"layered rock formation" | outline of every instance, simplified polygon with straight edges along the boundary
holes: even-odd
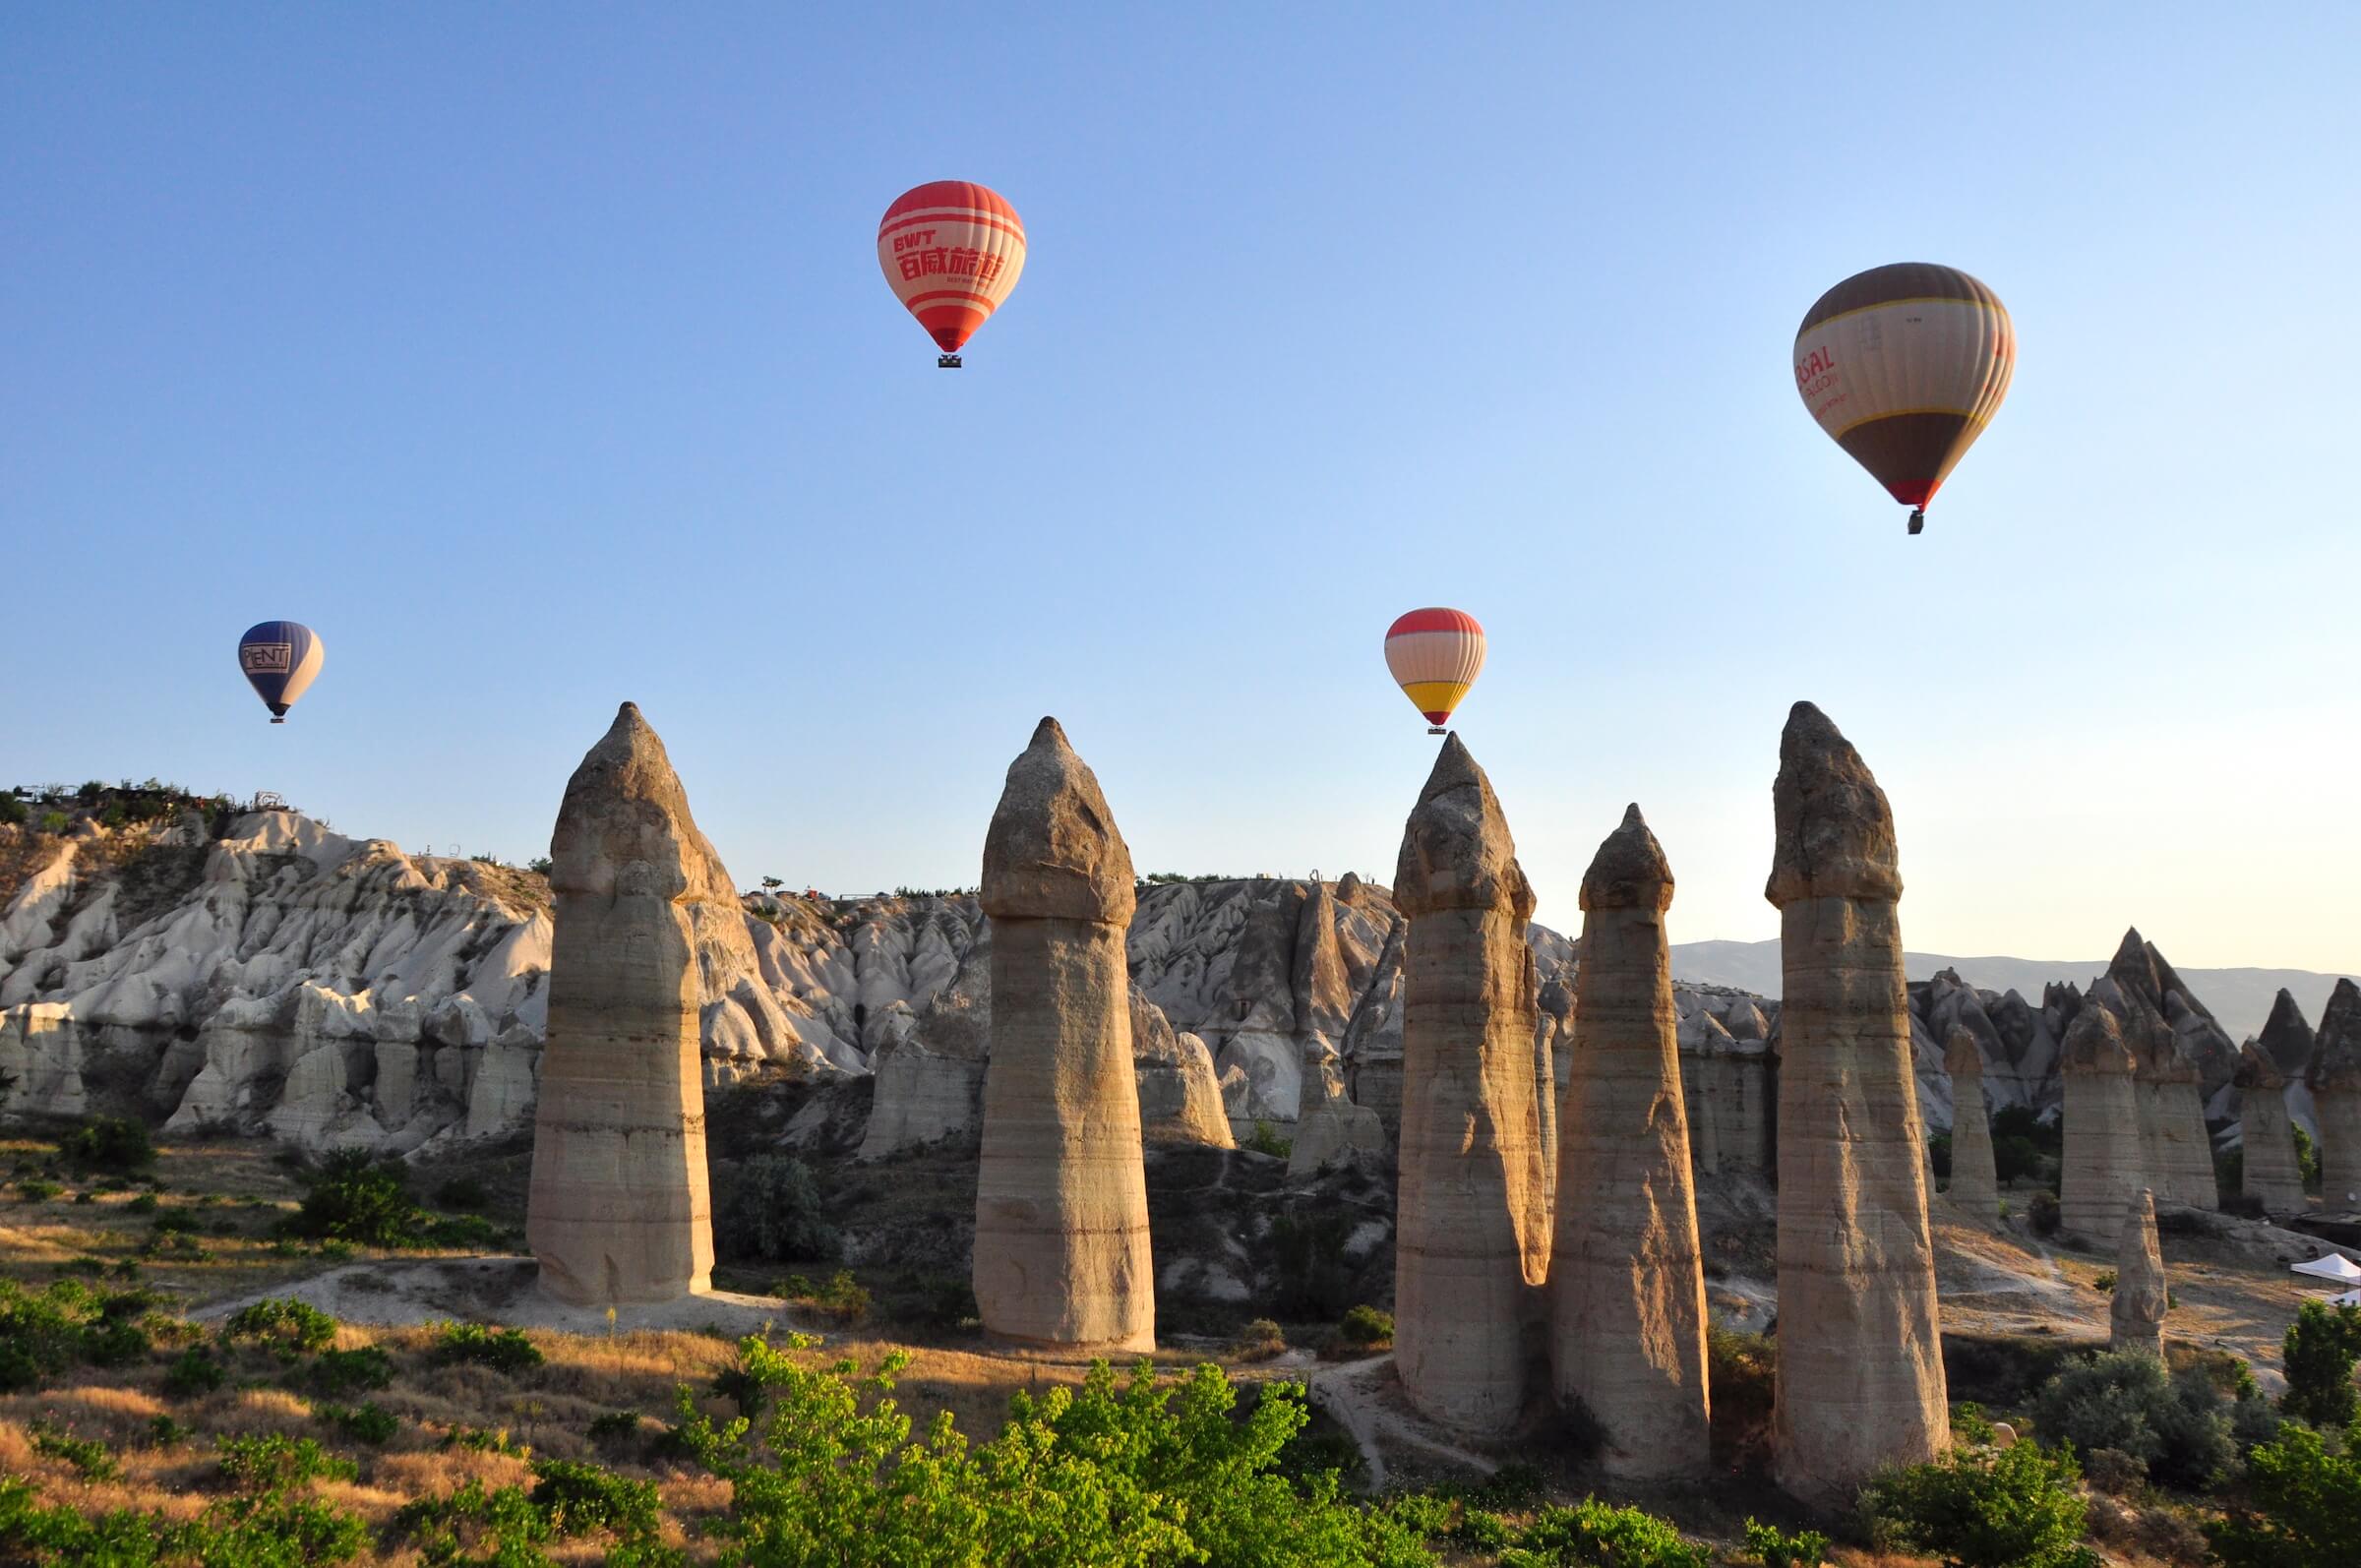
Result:
[[[1558,1400],[1587,1409],[1603,1433],[1602,1463],[1612,1475],[1663,1479],[1701,1474],[1709,1461],[1705,1295],[1664,916],[1674,892],[1669,867],[1635,804],[1619,828],[1603,843],[1580,885],[1584,927],[1567,1079],[1559,1120],[1555,1237],[1550,1259],[1551,1359]]]
[[[1814,705],[1798,701],[1784,731],[1774,797],[1778,848],[1765,895],[1782,912],[1783,996],[1778,1146],[1780,1356],[1773,1429],[1777,1476],[1784,1490],[1820,1506],[1848,1507],[1860,1484],[1880,1468],[1925,1462],[1948,1447],[1948,1409],[1937,1323],[1936,1286],[1897,906],[1902,891],[1891,808],[1857,753]]]
[[[2134,1092],[2139,1115],[2144,1176],[2157,1198],[2165,1202],[2210,1209],[2218,1207],[2217,1185],[2211,1160],[2211,1147],[2200,1096],[2200,1066],[2183,1040],[2142,991],[2122,985],[2113,970],[2093,984],[2089,1001],[2116,1014],[2136,1064]],[[2137,932],[2126,938],[2127,951],[2136,946]]]
[[[1212,1055],[1199,1037],[1176,1032],[1164,1012],[1133,984],[1128,987],[1133,1061],[1143,1137],[1149,1143],[1202,1144],[1220,1148],[1236,1147]]]
[[[2239,1069],[2233,1080],[2241,1095],[2242,1193],[2261,1203],[2269,1215],[2285,1216],[2302,1213],[2306,1207],[2299,1165],[2285,1100],[2285,1079],[2273,1055],[2252,1040],[2242,1047]]]
[[[536,1113],[527,1235],[545,1292],[573,1303],[663,1302],[707,1288],[713,1258],[698,1035],[697,906],[719,900],[734,914],[736,897],[695,821],[663,746],[629,701],[569,781],[550,849],[558,917],[550,985],[549,1035]]]
[[[1954,1206],[1982,1224],[1998,1218],[1998,1187],[1989,1120],[1983,1098],[1983,1055],[1975,1035],[1964,1027],[1954,1029],[1947,1046],[1946,1064],[1953,1085],[1954,1115],[1951,1143],[1951,1177],[1947,1194]]]
[[[2128,930],[2104,977],[2127,993],[2144,999],[2172,1035],[2175,1055],[2194,1073],[2201,1103],[2211,1102],[2228,1083],[2236,1068],[2237,1045],[2158,950],[2135,929]]]
[[[2147,1187],[2141,1120],[2135,1078],[2137,1064],[2114,1013],[2102,1005],[2083,1006],[2067,1031],[2062,1061],[2064,1096],[2060,1221],[2064,1231],[2101,1246],[2114,1244],[2126,1204],[2133,1193]]]
[[[2331,1211],[2361,1210],[2361,989],[2349,978],[2339,980],[2322,1016],[2313,1056],[2306,1075],[2318,1121],[2323,1202]]]
[[[1095,776],[1070,748],[1056,719],[1045,718],[1010,768],[984,846],[982,904],[993,924],[991,1055],[986,1069],[974,1261],[974,1292],[985,1328],[1009,1341],[1065,1349],[1146,1351],[1154,1346],[1154,1285],[1123,938],[1135,902],[1133,866]]]
[[[1692,991],[1675,986],[1674,998],[1678,1016],[1676,1035],[1694,1171],[1701,1176],[1738,1176],[1767,1179],[1775,1170],[1776,1053],[1771,1040],[1778,1026],[1766,1018],[1764,999],[1743,993]]]
[[[2145,1186],[2129,1198],[2121,1225],[2119,1258],[2110,1308],[2111,1350],[2136,1351],[2164,1359],[2162,1325],[2170,1301],[2157,1235],[2152,1193]]]
[[[1304,1178],[1342,1161],[1362,1159],[1379,1163],[1390,1149],[1382,1125],[1374,1110],[1352,1103],[1333,1056],[1324,1055],[1305,1063],[1306,1104],[1297,1123],[1290,1153],[1289,1172],[1291,1178]]]
[[[2316,1034],[2293,994],[2284,987],[2276,992],[2270,1011],[2256,1042],[2276,1069],[2282,1080],[2293,1080],[2301,1077],[2309,1066],[2316,1044]]]
[[[1525,928],[1536,903],[1489,782],[1455,734],[1448,738],[1405,828],[1394,898],[1410,922],[1405,950],[1395,1356],[1405,1392],[1427,1417],[1467,1431],[1497,1432],[1515,1422],[1525,1399],[1522,1331],[1527,1290],[1545,1281],[1549,1244],[1550,1174],[1544,1163],[1541,1109],[1534,1074],[1538,981]]]

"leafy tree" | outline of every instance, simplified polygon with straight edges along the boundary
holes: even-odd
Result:
[[[2173,1376],[2151,1356],[2125,1352],[2104,1354],[2066,1367],[2042,1387],[2031,1404],[2035,1423],[2045,1435],[2066,1441],[2085,1454],[2110,1448],[2143,1462],[2151,1480],[2185,1490],[2203,1490],[2236,1454],[2230,1412],[2219,1390],[2204,1369],[2193,1367]]]
[[[2354,1368],[2361,1356],[2361,1308],[2307,1300],[2283,1338],[2283,1355],[2288,1387],[2280,1406],[2288,1414],[2323,1427],[2341,1427],[2352,1423],[2361,1410],[2354,1383]]]
[[[67,1164],[81,1170],[102,1169],[122,1172],[152,1167],[156,1156],[145,1124],[129,1117],[99,1116],[86,1121],[62,1139],[59,1152]]]
[[[1553,1568],[1557,1565],[1612,1564],[1616,1568],[1711,1568],[1713,1553],[1707,1548],[1684,1541],[1675,1527],[1635,1507],[1617,1507],[1588,1497],[1573,1507],[1547,1507],[1519,1535],[1516,1545],[1499,1556],[1500,1568]]]
[[[2349,1568],[2361,1559],[2361,1428],[2347,1432],[2341,1455],[2329,1453],[2319,1433],[2289,1422],[2273,1441],[2254,1450],[2248,1460],[2245,1489],[2250,1504],[2204,1528],[2213,1552],[2225,1568]]]
[[[1863,1506],[1909,1546],[1938,1556],[1950,1568],[2095,1568],[2097,1556],[2080,1543],[2087,1524],[2087,1505],[2075,1488],[2078,1467],[2070,1444],[2048,1451],[2029,1440],[2004,1450],[1957,1449],[1940,1462],[1885,1473],[1863,1489]]]
[[[410,1195],[407,1171],[396,1162],[381,1162],[361,1150],[345,1150],[330,1155],[310,1185],[295,1215],[290,1217],[286,1228],[296,1236],[332,1238],[361,1245],[394,1248],[416,1244],[427,1229],[429,1218]]]
[[[830,1261],[838,1255],[842,1237],[825,1217],[828,1207],[813,1170],[803,1161],[789,1156],[765,1155],[747,1160],[725,1183],[715,1218],[716,1241],[726,1257],[764,1261]]]

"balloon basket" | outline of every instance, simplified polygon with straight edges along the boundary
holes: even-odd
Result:
[[[1913,536],[1922,533],[1925,519],[1923,509],[1913,509],[1909,516],[1907,524],[1907,532]]]
[[[962,367],[962,358],[956,354],[941,354],[938,360],[938,367],[944,369],[956,369]]]
[[[1439,726],[1430,726],[1426,732],[1431,736],[1446,736],[1449,732],[1445,727]]]
[[[283,724],[286,720],[280,716],[274,716],[270,719],[270,723],[276,725]]]

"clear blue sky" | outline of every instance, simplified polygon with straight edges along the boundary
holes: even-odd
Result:
[[[2099,956],[2135,921],[2179,963],[2361,968],[2361,553],[2347,468],[2361,423],[2359,11],[2350,7],[1612,8],[1009,7],[45,6],[0,12],[0,527],[7,534],[0,768],[9,781],[159,775],[203,788],[275,788],[346,830],[523,859],[542,851],[567,773],[628,696],[650,715],[734,874],[843,889],[971,882],[1001,773],[1041,713],[1056,712],[1099,774],[1142,869],[1389,874],[1432,744],[1381,668],[1379,636],[1400,609],[1456,604],[1488,626],[1492,659],[1460,726],[1501,793],[1547,922],[1573,930],[1579,874],[1627,800],[1640,800],[1675,867],[1674,939],[1764,936],[1777,734],[1791,699],[1816,699],[1859,745],[1897,805],[1913,947]],[[2022,339],[2015,390],[1913,541],[1899,510],[1811,424],[1787,367],[1803,308],[1848,272],[1906,258],[1962,266],[1999,290]],[[950,375],[877,272],[876,218],[909,184],[977,178],[1017,205],[1032,242],[1022,285]],[[288,726],[272,728],[233,665],[238,632],[283,615],[324,634],[327,669]]]

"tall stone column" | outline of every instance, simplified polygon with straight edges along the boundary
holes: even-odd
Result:
[[[660,741],[633,703],[625,702],[606,736],[587,754],[567,786],[550,849],[555,909],[546,1044],[542,1053],[526,1230],[544,1291],[576,1304],[659,1302],[708,1289],[713,1255],[699,1049],[699,994],[689,901],[701,884],[701,859],[709,853]]]
[[[985,1078],[973,1281],[982,1323],[995,1335],[1020,1344],[1082,1351],[1146,1351],[1154,1346],[1154,1300],[1141,1128],[1133,1062],[1124,935],[1136,899],[1132,864],[1097,781],[1053,717],[1042,719],[1027,750],[1011,765],[984,846],[981,904],[993,924],[991,1048]]]
[[[1426,1417],[1470,1432],[1500,1432],[1516,1421],[1526,1394],[1523,1326],[1527,1291],[1546,1280],[1551,1175],[1544,1166],[1534,1055],[1537,975],[1524,934],[1536,903],[1489,782],[1455,734],[1447,739],[1405,830],[1394,899],[1407,918],[1398,1211],[1395,1358],[1406,1394]]]
[[[2145,1142],[2135,1084],[2136,1062],[2113,1012],[2093,1000],[2084,1005],[2068,1028],[2061,1050],[2063,1138],[2060,1206],[2061,1229],[2102,1247],[2115,1244],[2129,1196],[2149,1185],[2144,1166]]]
[[[2169,1203],[2211,1210],[2219,1207],[2219,1192],[2200,1090],[2201,1066],[2184,1053],[2169,1023],[2140,994],[2102,981],[2093,993],[2094,998],[2111,990],[2123,1008],[2122,1033],[2136,1060],[2135,1090],[2142,1123],[2144,1176],[2153,1195]]]
[[[2324,1208],[2334,1212],[2361,1209],[2361,991],[2349,977],[2338,980],[2323,1014],[2306,1081],[2312,1090],[2318,1126]]]
[[[1705,1296],[1665,919],[1674,889],[1668,864],[1635,804],[1598,852],[1580,887],[1584,924],[1568,1076],[1561,1113],[1551,1278],[1551,1356],[1558,1398],[1587,1408],[1604,1432],[1603,1464],[1612,1475],[1656,1480],[1699,1475],[1709,1463]]]
[[[2118,1268],[2110,1306],[2111,1350],[2138,1351],[2162,1361],[2164,1355],[2162,1324],[2170,1302],[2158,1238],[2151,1191],[2144,1186],[2128,1199],[2121,1228]]]
[[[1950,1185],[1947,1194],[1954,1206],[1980,1224],[1991,1224],[1998,1216],[1998,1190],[1989,1116],[1982,1086],[1983,1058],[1976,1037],[1965,1028],[1954,1028],[1946,1047],[1946,1066],[1952,1081],[1954,1107]]]
[[[1778,1134],[1778,1262],[1780,1363],[1774,1414],[1775,1473],[1784,1490],[1818,1507],[1846,1508],[1874,1471],[1928,1461],[1949,1447],[1948,1418],[1920,1117],[1916,1102],[1897,904],[1902,891],[1891,809],[1859,754],[1816,706],[1798,701],[1784,731],[1775,796],[1777,850],[1765,895],[1782,913],[1784,990]]]
[[[2285,1079],[2271,1055],[2251,1039],[2242,1047],[2239,1065],[2233,1080],[2241,1096],[2242,1193],[2260,1202],[2268,1215],[2284,1216],[2302,1213],[2306,1207],[2299,1166],[2285,1102]]]

